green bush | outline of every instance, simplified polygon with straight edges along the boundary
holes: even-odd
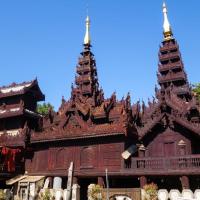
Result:
[[[88,188],[88,199],[95,200],[102,200],[103,198],[103,193],[102,191],[103,189],[100,185],[96,184],[91,184]]]
[[[6,200],[6,195],[3,190],[4,189],[0,189],[0,200]]]
[[[45,189],[44,193],[40,193],[39,198],[39,200],[52,200],[53,198],[49,190],[50,189]]]
[[[155,183],[152,183],[144,185],[143,189],[145,190],[146,194],[146,198],[144,199],[149,200],[157,200],[157,193],[158,187]]]

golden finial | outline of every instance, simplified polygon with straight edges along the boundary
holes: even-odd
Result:
[[[86,18],[86,30],[84,40],[84,45],[90,45],[91,40],[90,39],[90,20],[88,15]]]
[[[164,39],[165,41],[169,40],[173,38],[173,34],[171,28],[171,26],[168,19],[167,12],[167,8],[165,2],[163,4],[163,12],[164,18],[163,29]]]

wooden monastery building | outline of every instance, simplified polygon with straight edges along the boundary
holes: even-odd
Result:
[[[105,187],[105,169],[108,169],[110,187],[116,188],[123,187],[141,187],[147,183],[154,182],[158,184],[159,188],[188,188],[195,189],[200,187],[200,105],[188,82],[187,75],[185,71],[178,44],[173,35],[167,16],[167,10],[164,3],[163,7],[164,21],[164,37],[159,50],[159,60],[157,77],[159,86],[155,88],[155,98],[146,105],[143,101],[131,104],[130,95],[121,100],[117,100],[114,92],[109,99],[105,99],[103,90],[99,87],[95,57],[91,51],[91,44],[89,32],[90,21],[88,16],[86,20],[86,31],[83,50],[80,55],[76,69],[75,83],[71,90],[71,96],[69,100],[62,99],[62,104],[56,113],[51,109],[46,117],[36,112],[37,102],[45,99],[36,80],[19,84],[13,84],[0,88],[0,186],[4,185],[6,180],[25,173],[32,176],[62,177],[62,185],[66,188],[67,178],[67,170],[72,160],[74,164],[74,171],[73,182],[79,184],[83,190],[91,183],[97,183]]]

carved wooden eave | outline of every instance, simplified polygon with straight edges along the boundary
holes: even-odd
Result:
[[[20,134],[22,135],[14,136],[8,136],[6,132],[5,134],[1,135],[0,138],[0,145],[2,146],[6,145],[8,147],[17,147],[21,146],[23,147],[25,146],[24,139],[24,135]]]
[[[80,117],[82,116],[77,115],[77,111],[76,114],[66,116],[66,115],[57,116],[57,120],[48,126],[45,126],[44,132],[40,132],[32,134],[31,141],[37,141],[42,140],[47,141],[45,140],[52,141],[57,138],[59,140],[87,138],[96,137],[103,137],[113,135],[127,135],[126,129],[126,125],[124,122],[126,117],[121,114],[123,113],[118,114],[118,118],[117,122],[97,124],[93,123],[89,117],[89,121],[85,121]]]
[[[24,108],[24,106],[23,102],[18,103],[20,104],[5,105],[1,105],[0,108],[0,119],[5,118],[13,117],[18,116],[24,115],[29,116],[35,118],[40,118],[43,116],[39,114],[30,110]]]
[[[60,107],[58,111],[59,116],[60,115],[63,115],[69,111],[72,106],[72,101],[70,100],[67,102],[63,102]]]
[[[118,135],[122,135],[126,136],[131,135],[136,135],[136,130],[133,124],[130,124],[130,115],[126,110],[125,101],[117,101],[112,95],[110,99],[104,100],[100,106],[94,107],[86,102],[90,99],[84,98],[81,100],[78,96],[73,99],[66,102],[63,101],[58,113],[54,113],[53,119],[52,123],[48,118],[44,121],[44,128],[42,132],[35,133],[31,134],[31,143],[50,141],[59,140],[66,140],[92,138],[104,137]],[[102,120],[103,117],[105,120],[101,122],[95,120]],[[85,105],[83,101],[86,101]]]
[[[157,124],[161,122],[161,121],[165,115],[164,113],[156,117],[151,120],[150,120],[142,127],[137,127],[138,135],[139,135],[139,139],[142,140],[143,138],[144,137],[148,134],[150,134],[152,130]]]
[[[120,101],[116,101],[116,95],[114,92],[109,99],[104,99],[104,95],[103,90],[99,88],[98,78],[97,73],[96,62],[93,54],[90,50],[91,46],[90,44],[85,44],[76,68],[75,87],[72,83],[71,92],[71,98],[67,101],[62,97],[62,103],[57,113],[49,113],[48,117],[43,119],[43,131],[41,132],[31,134],[31,143],[60,140],[82,139],[89,138],[93,138],[122,135],[125,136],[137,136],[136,129],[132,123],[133,120],[130,102],[130,95],[127,96],[126,100]]]
[[[7,106],[9,105],[4,105],[0,106],[0,119],[5,118],[17,116],[23,115],[24,114],[24,110],[23,105],[19,104],[14,104],[16,105]]]
[[[101,105],[93,109],[95,110],[92,111],[92,115],[94,119],[102,119],[107,117],[107,115],[105,111],[105,105],[103,102]]]
[[[117,136],[122,135],[120,136],[125,136],[126,132],[124,129],[120,129],[120,126],[117,126],[112,125],[108,126],[99,126],[92,129],[93,128],[91,128],[86,131],[85,129],[85,131],[81,129],[78,131],[77,129],[75,130],[72,129],[67,131],[61,130],[57,130],[51,129],[48,133],[47,131],[39,133],[32,133],[31,136],[31,144],[36,143],[51,142],[58,141],[75,140],[92,138],[99,139],[97,138],[104,137]]]
[[[30,129],[25,125],[23,129],[8,130],[2,131],[0,133],[0,146],[4,146],[6,145],[8,147],[25,147],[28,142],[29,144],[30,140]]]
[[[159,99],[158,103],[153,106],[152,109],[148,108],[147,107],[142,117],[143,126],[138,126],[137,129],[139,134],[139,138],[142,139],[148,134],[150,134],[155,126],[159,124],[163,124],[164,123],[163,119],[166,121],[170,121],[170,125],[175,122],[182,126],[186,128],[193,133],[197,134],[199,137],[200,133],[200,123],[194,123],[188,119],[188,112],[192,109],[197,109],[198,107],[194,101],[187,102],[179,98],[171,93],[165,93],[163,97],[164,98]],[[199,114],[198,120],[200,119],[200,115]],[[167,109],[168,106],[171,109]],[[167,117],[167,120],[164,118]]]
[[[109,120],[114,121],[120,118],[122,118],[122,116],[124,113],[124,105],[122,103],[118,102],[117,102],[115,106],[116,107],[112,107],[114,108],[110,110],[109,115]]]
[[[39,101],[40,101],[44,100],[45,96],[44,95],[39,87],[37,79],[34,80],[29,82],[25,82],[18,84],[14,83],[8,86],[6,86],[0,87],[0,98],[4,98],[12,96],[21,95],[22,95],[29,91],[33,91],[36,99]]]
[[[183,118],[179,118],[174,116],[172,116],[173,121],[174,121],[182,126],[186,128],[193,133],[198,136],[200,136],[200,124],[196,124],[192,123],[187,120]]]
[[[46,142],[51,143],[53,143],[57,141],[72,141],[88,139],[95,138],[95,139],[97,142],[99,138],[111,137],[112,135],[112,137],[115,136],[113,137],[120,136],[124,136],[124,133],[118,132],[114,132],[116,133],[102,134],[96,134],[90,133],[87,135],[82,136],[66,137],[62,135],[56,136],[58,137],[51,138],[53,137],[35,137],[31,140],[31,144],[46,143]]]

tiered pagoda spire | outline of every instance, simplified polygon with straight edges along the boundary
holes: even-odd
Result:
[[[173,35],[170,23],[169,22],[167,14],[167,8],[165,3],[163,3],[163,13],[164,17],[163,30],[164,38],[162,43],[160,47],[159,54],[158,76],[158,82],[162,89],[164,89],[171,88],[178,96],[187,100],[191,99],[191,91],[189,86],[187,77],[182,60],[181,55],[177,41],[173,38]]]
[[[77,94],[87,98],[92,98],[93,102],[92,103],[94,106],[99,104],[100,99],[98,97],[103,95],[102,91],[100,89],[99,91],[99,86],[97,74],[96,64],[94,56],[90,49],[91,48],[90,29],[90,21],[89,16],[87,16],[86,21],[86,30],[84,40],[84,48],[82,53],[81,51],[81,56],[78,61],[78,64],[76,68],[77,75],[75,79],[76,86],[77,86],[74,91],[73,89],[73,94],[77,95]]]
[[[84,39],[84,45],[86,45],[90,44],[91,41],[90,36],[90,19],[88,15],[86,18],[86,31]]]
[[[88,16],[86,19],[86,31],[83,44],[84,47],[77,64],[76,71],[75,86],[72,86],[71,97],[69,100],[62,99],[62,103],[57,113],[50,113],[48,117],[44,119],[43,131],[46,133],[40,135],[36,134],[32,134],[32,140],[36,141],[45,141],[48,137],[50,141],[54,141],[55,137],[64,139],[69,138],[85,138],[96,137],[106,137],[111,135],[115,137],[121,135],[133,138],[137,138],[135,126],[131,124],[132,120],[132,113],[130,99],[130,95],[127,95],[125,100],[118,101],[114,92],[110,98],[105,99],[104,97],[103,90],[99,88],[95,58],[90,49],[91,48],[90,29],[90,20]]]
[[[167,12],[167,8],[165,2],[163,4],[163,11],[164,19],[163,28],[164,40],[169,40],[173,38],[173,32],[172,34],[171,26],[168,19]]]
[[[178,43],[173,36],[172,30],[167,14],[167,8],[164,2],[163,7],[164,22],[163,25],[163,33],[164,37],[159,50],[159,56],[158,73],[157,75],[158,79],[158,83],[161,89],[155,88],[156,98],[152,101],[148,101],[147,107],[143,102],[141,110],[139,102],[133,106],[134,117],[136,120],[138,134],[140,139],[144,138],[149,134],[154,134],[166,129],[176,131],[180,131],[179,127],[187,127],[191,132],[195,130],[197,134],[200,128],[196,128],[200,121],[199,112],[199,106],[195,96],[192,93],[191,87],[189,85],[186,72],[185,73],[184,67],[179,49]]]

